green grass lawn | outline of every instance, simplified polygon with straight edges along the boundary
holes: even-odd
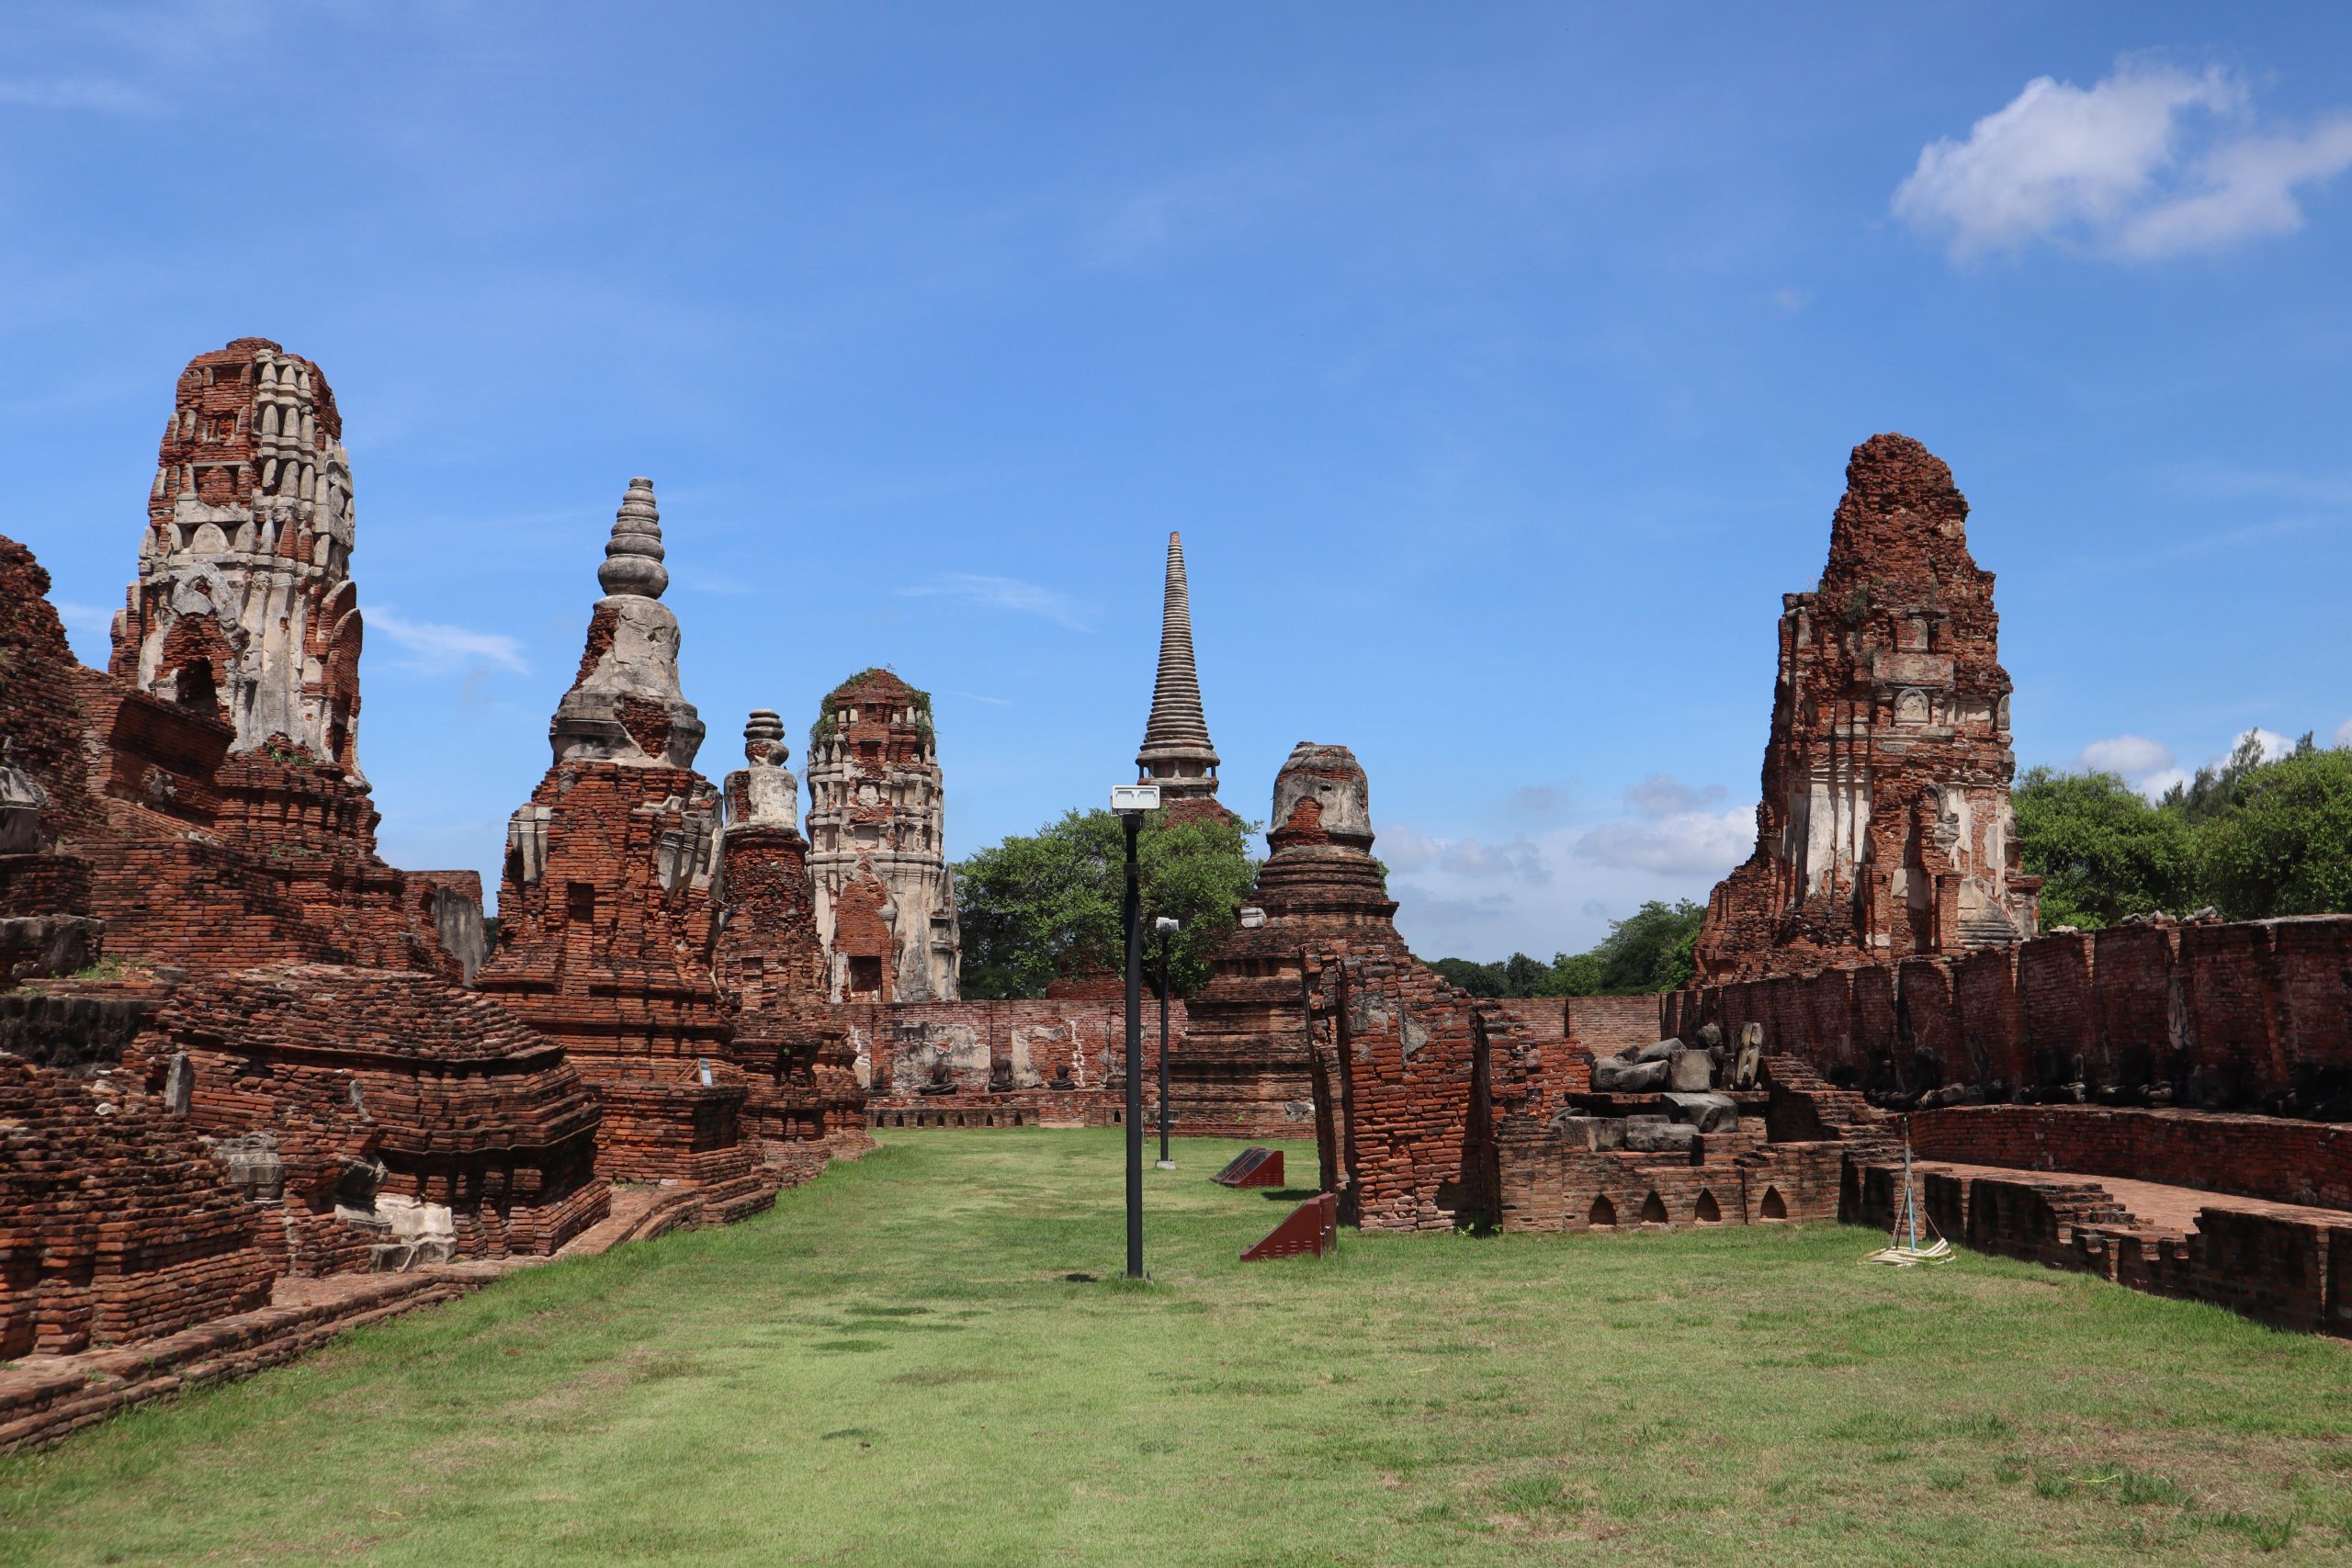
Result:
[[[902,1133],[751,1222],[532,1270],[465,1301],[356,1333],[298,1365],[122,1418],[50,1451],[0,1461],[0,1562],[414,1564],[871,1562],[1320,1564],[1460,1562],[1932,1563],[2352,1562],[2352,1349],[2036,1268],[1977,1258],[1905,1273],[1858,1262],[1876,1237],[1838,1225],[1594,1237],[1344,1237],[1337,1261],[1237,1262],[1289,1204],[1206,1180],[1239,1145],[1182,1143],[1177,1172],[1148,1171],[1151,1285],[1124,1285],[1117,1132]],[[1312,1169],[1311,1148],[1289,1146],[1293,1179]]]

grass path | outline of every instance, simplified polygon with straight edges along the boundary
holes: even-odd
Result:
[[[1898,1273],[1857,1263],[1872,1238],[1838,1226],[1574,1238],[1355,1237],[1335,1261],[1236,1262],[1288,1206],[1205,1180],[1238,1145],[1183,1142],[1178,1172],[1147,1172],[1152,1285],[1123,1284],[1116,1132],[904,1133],[750,1222],[534,1269],[461,1303],[359,1332],[297,1365],[120,1419],[51,1451],[0,1461],[0,1563],[1185,1563],[1268,1565],[1573,1562],[1767,1564],[2352,1562],[2352,1348],[2021,1265],[1969,1256],[1936,1272]]]

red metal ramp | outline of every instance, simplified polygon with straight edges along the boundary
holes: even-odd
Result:
[[[1211,1178],[1213,1181],[1229,1188],[1282,1188],[1284,1184],[1284,1164],[1282,1151],[1251,1145]]]
[[[1329,1251],[1336,1251],[1337,1227],[1337,1200],[1334,1194],[1324,1193],[1303,1203],[1260,1243],[1240,1253],[1240,1260],[1249,1261],[1312,1254],[1319,1258]]]

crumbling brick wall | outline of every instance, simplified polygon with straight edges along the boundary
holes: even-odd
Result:
[[[1306,1000],[1313,1055],[1319,1167],[1325,1189],[1339,1195],[1340,1220],[1369,1229],[1417,1230],[1462,1228],[1493,1223],[1496,1207],[1492,1139],[1491,1037],[1513,1027],[1502,1010],[1491,1010],[1480,1028],[1478,1003],[1406,955],[1329,953],[1309,956]],[[1522,1074],[1513,1071],[1511,1088],[1523,1093]]]
[[[2132,1289],[2217,1304],[2278,1327],[2352,1337],[2352,1227],[2290,1210],[2261,1212],[2219,1206],[2201,1208],[2186,1234],[2138,1220],[2099,1184],[2061,1173],[1960,1174],[1928,1168],[1918,1175],[1921,1208],[1938,1234],[1979,1250],[2094,1274]],[[1901,1167],[1894,1156],[1883,1155],[1873,1163],[1849,1163],[1843,1217],[1883,1232],[1894,1226],[1901,1190]]]
[[[2075,1095],[2115,1104],[2161,1104],[2309,1115],[2352,1107],[2352,917],[2313,916],[2231,925],[2153,923],[2045,937],[2005,952],[1692,987],[1667,1002],[1664,1016],[1679,1033],[1713,1021],[1732,1039],[1750,1022],[1763,1028],[1768,1048],[1802,1054],[1826,1076],[1898,1104],[1940,1089],[1978,1090],[1981,1099]]]
[[[88,784],[85,739],[87,725],[74,676],[79,666],[72,655],[61,620],[48,597],[51,581],[26,546],[0,536],[0,735],[7,740],[6,761],[29,774],[49,796],[40,814],[40,828],[51,841],[85,836],[96,830],[104,818]]]
[[[229,1185],[190,1129],[152,1099],[125,1091],[119,1082],[0,1060],[0,1359],[139,1341],[264,1303],[275,1271],[257,1241],[255,1208]]]
[[[844,1006],[831,1010],[849,1028],[859,1059],[867,1062],[873,1094],[903,1099],[941,1084],[959,1093],[1048,1089],[1058,1082],[1079,1090],[1102,1090],[1119,1079],[1125,1066],[1125,999],[1051,998]],[[1141,1014],[1146,1101],[1156,1103],[1159,1049],[1159,1002],[1147,994]],[[1188,1037],[1188,1009],[1180,998],[1170,1004],[1171,1062],[1182,1061]]]
[[[747,1096],[743,1114],[746,1134],[772,1145],[825,1141],[840,1151],[868,1146],[865,1087],[856,1077],[855,1054],[847,1021],[825,1003],[824,958],[815,928],[812,881],[806,863],[806,842],[791,824],[730,820],[724,840],[724,909],[717,944],[716,973],[735,1013],[728,1054],[743,1074]],[[730,777],[730,813],[741,811],[732,796],[744,774]]]
[[[1527,1118],[1510,1122],[1499,1136],[1499,1226],[1506,1230],[1558,1233],[1826,1221],[1837,1218],[1844,1150],[1835,1144],[1771,1145],[1756,1134],[1702,1134],[1690,1157],[1574,1147],[1548,1133],[1541,1120]]]

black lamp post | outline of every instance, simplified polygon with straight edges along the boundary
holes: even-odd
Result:
[[[1142,815],[1159,807],[1158,785],[1152,784],[1114,785],[1111,808],[1124,820],[1125,854],[1123,923],[1125,939],[1125,1010],[1126,1064],[1125,1121],[1126,1135],[1126,1272],[1128,1279],[1143,1279],[1142,1192],[1141,982],[1142,944],[1138,836]]]
[[[1154,923],[1159,941],[1159,1021],[1158,1067],[1158,1092],[1159,1150],[1157,1168],[1175,1169],[1170,1149],[1170,976],[1171,942],[1181,928],[1178,919],[1161,915]]]

